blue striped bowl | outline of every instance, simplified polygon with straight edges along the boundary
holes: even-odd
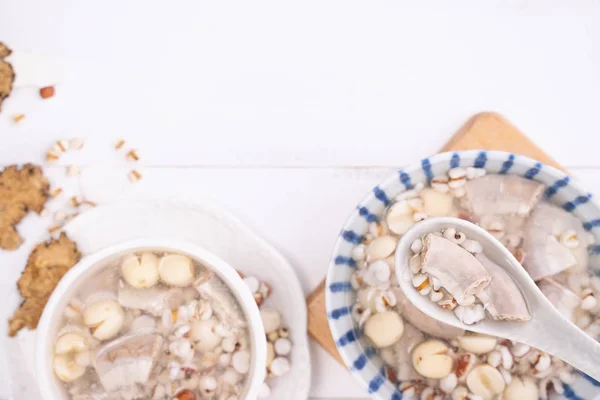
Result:
[[[386,400],[400,400],[402,396],[395,386],[384,377],[383,362],[374,349],[361,334],[350,313],[356,297],[349,281],[355,269],[355,264],[351,257],[351,249],[361,241],[363,235],[367,232],[369,223],[378,220],[391,200],[400,193],[411,188],[418,182],[426,182],[434,176],[445,173],[448,169],[459,166],[464,167],[474,166],[484,168],[490,173],[514,174],[546,184],[545,198],[551,202],[578,216],[584,223],[584,227],[599,237],[600,227],[600,208],[591,199],[592,195],[586,191],[562,171],[524,156],[497,151],[482,151],[475,150],[450,153],[442,153],[423,160],[419,164],[411,165],[399,171],[376,187],[363,199],[346,222],[336,243],[330,263],[326,280],[326,306],[330,329],[340,354],[349,370],[364,386],[372,398]],[[574,399],[591,399],[600,396],[600,383],[582,375],[572,386],[565,386],[565,395],[561,398]],[[594,246],[589,250],[592,255],[590,261],[597,273],[600,246]]]

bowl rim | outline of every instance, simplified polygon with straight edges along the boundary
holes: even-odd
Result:
[[[171,251],[184,254],[201,263],[214,272],[222,279],[231,291],[238,302],[248,322],[248,330],[252,346],[251,363],[245,398],[250,399],[256,398],[264,381],[266,373],[266,357],[258,356],[267,353],[266,337],[259,308],[246,284],[234,268],[222,259],[202,247],[186,241],[171,238],[153,237],[135,239],[107,247],[85,256],[63,276],[54,290],[45,307],[36,330],[34,364],[36,380],[42,396],[45,400],[55,400],[65,396],[57,390],[57,380],[54,375],[51,361],[47,357],[51,352],[54,340],[50,331],[53,325],[54,319],[67,293],[72,294],[73,285],[76,287],[101,269],[100,265],[105,261],[125,253],[148,250],[161,251]]]
[[[567,179],[568,185],[577,193],[586,194],[589,200],[592,196],[576,181],[570,178],[568,173],[543,162],[527,156],[512,152],[494,150],[474,149],[470,150],[458,150],[441,152],[425,158],[418,162],[411,163],[405,166],[398,168],[392,173],[381,181],[357,202],[358,207],[354,209],[346,219],[336,239],[329,261],[325,284],[325,307],[329,328],[340,357],[353,376],[368,393],[371,398],[376,399],[387,400],[378,390],[372,391],[370,385],[372,376],[368,376],[364,369],[353,368],[355,360],[348,352],[349,346],[340,346],[337,340],[348,332],[341,331],[335,319],[330,317],[330,313],[335,310],[333,303],[334,294],[328,289],[331,283],[335,282],[333,277],[337,265],[335,260],[345,242],[341,234],[351,227],[356,219],[361,218],[360,209],[368,206],[375,201],[379,201],[376,191],[381,187],[386,187],[398,181],[400,173],[400,180],[409,191],[409,187],[402,181],[402,174],[409,176],[416,172],[423,172],[426,166],[432,166],[444,162],[448,162],[457,156],[459,160],[465,159],[476,159],[483,155],[485,160],[483,168],[486,169],[486,162],[491,160],[496,161],[509,161],[513,164],[533,168],[543,169],[545,173],[554,177],[557,182]],[[595,207],[599,208],[592,198],[590,201]],[[360,346],[357,340],[352,346]],[[365,349],[361,349],[361,353],[366,354]],[[354,321],[352,325],[356,328]]]

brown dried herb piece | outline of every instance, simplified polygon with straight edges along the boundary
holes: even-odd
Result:
[[[12,50],[5,45],[4,43],[0,42],[0,58],[4,58],[12,54]]]
[[[36,297],[40,298],[50,295],[58,282],[67,271],[80,260],[81,255],[77,248],[76,244],[68,238],[63,231],[58,239],[52,239],[47,242],[39,244],[35,247],[29,257],[26,267],[17,283],[19,291],[23,297],[27,298]]]
[[[81,258],[81,254],[78,250],[76,244],[67,237],[63,231],[58,239],[53,239],[47,242],[38,244],[31,253],[26,266],[17,284],[18,290],[25,299],[19,308],[13,315],[9,321],[9,336],[15,336],[18,331],[25,327],[32,329],[36,328],[46,303],[58,283],[68,270],[74,266]]]
[[[2,103],[11,93],[15,76],[14,70],[11,64],[10,64],[2,59],[11,54],[11,50],[4,44],[0,41],[0,112],[2,107]]]
[[[41,299],[34,298],[30,299],[25,299],[9,320],[9,336],[13,337],[22,329],[26,327],[30,329],[35,329],[37,326],[42,314],[44,307],[48,300],[48,297]]]
[[[42,211],[49,195],[49,184],[40,167],[31,164],[27,164],[20,168],[15,165],[7,166],[0,174],[0,248],[8,250],[12,250],[17,248],[22,244],[23,240],[16,231],[15,226],[30,210],[39,213]]]

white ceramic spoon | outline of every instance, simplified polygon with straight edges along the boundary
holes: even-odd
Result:
[[[559,312],[542,293],[525,270],[509,251],[487,231],[467,221],[455,218],[444,217],[442,218],[428,218],[416,224],[400,238],[395,255],[396,274],[401,288],[413,305],[429,316],[449,325],[474,332],[500,337],[523,343],[555,356],[561,359],[597,380],[600,380],[600,344],[589,336],[563,316]],[[468,238],[479,241],[486,256],[503,268],[513,279],[525,299],[532,318],[526,322],[495,321],[487,313],[485,319],[475,325],[465,325],[454,315],[453,311],[444,309],[435,303],[431,302],[428,296],[423,296],[412,286],[408,262],[412,254],[410,247],[412,242],[428,233],[438,232],[448,227],[453,227],[465,233]]]

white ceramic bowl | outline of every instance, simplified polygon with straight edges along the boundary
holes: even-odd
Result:
[[[63,384],[54,374],[52,364],[53,348],[64,308],[86,278],[92,276],[109,263],[117,260],[122,256],[129,253],[147,250],[156,251],[170,251],[184,254],[215,272],[231,290],[238,301],[247,320],[251,346],[251,365],[243,399],[255,400],[265,378],[266,366],[266,337],[259,310],[251,293],[234,268],[218,257],[202,248],[184,241],[164,238],[144,238],[109,247],[85,257],[64,276],[52,294],[44,310],[37,329],[35,362],[36,376],[40,392],[45,400],[67,399]]]
[[[395,196],[411,188],[418,182],[426,183],[434,176],[447,172],[450,168],[459,166],[464,167],[474,166],[486,169],[489,173],[514,174],[543,183],[547,186],[544,194],[545,200],[559,206],[580,218],[585,229],[594,234],[600,244],[600,207],[591,199],[592,195],[586,191],[564,172],[533,159],[520,155],[497,151],[472,150],[437,154],[400,170],[372,190],[358,205],[345,224],[335,246],[328,271],[326,282],[326,307],[330,329],[342,359],[355,377],[366,389],[373,399],[384,400],[400,400],[402,396],[397,387],[385,378],[383,362],[351,317],[351,311],[357,296],[349,283],[356,267],[351,257],[351,251],[362,239],[368,228],[370,222],[380,220],[386,207]],[[600,398],[600,384],[582,373],[573,385],[564,385],[564,395],[555,397],[573,400]],[[590,246],[590,267],[600,276],[600,245]]]

